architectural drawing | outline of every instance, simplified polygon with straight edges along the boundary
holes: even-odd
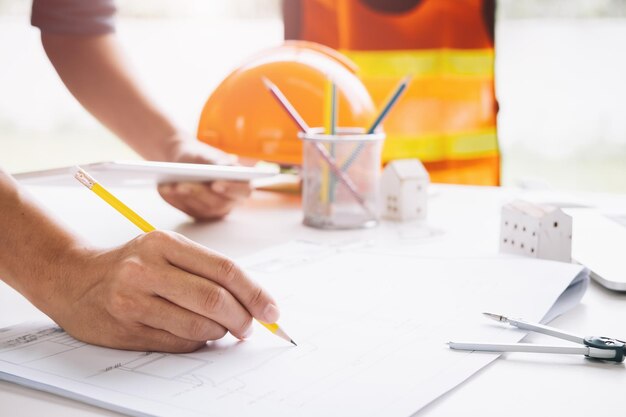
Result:
[[[451,352],[444,343],[452,338],[480,337],[503,342],[517,341],[522,335],[515,332],[502,332],[498,326],[485,326],[477,313],[484,310],[511,312],[531,320],[540,320],[574,278],[583,272],[580,266],[527,259],[466,259],[453,262],[443,259],[418,259],[345,246],[314,248],[314,244],[299,242],[280,246],[244,260],[243,266],[281,301],[281,325],[289,329],[298,342],[297,347],[287,344],[259,326],[249,340],[241,342],[229,336],[194,353],[177,355],[113,350],[77,342],[55,326],[19,326],[0,333],[0,378],[32,386],[136,416],[271,416],[371,415],[409,416],[465,379],[498,356]],[[540,284],[542,292],[531,291]],[[308,249],[313,255],[305,256]]]

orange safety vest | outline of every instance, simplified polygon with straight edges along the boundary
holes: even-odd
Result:
[[[433,181],[438,182],[490,185],[498,185],[500,180],[500,161],[496,127],[497,105],[494,87],[494,24],[495,0],[284,0],[286,38],[314,41],[339,49],[358,65],[358,74],[367,87],[379,109],[400,79],[407,75],[413,75],[410,86],[384,123],[387,138],[383,152],[383,163],[395,159],[416,157],[422,160],[429,171]]]

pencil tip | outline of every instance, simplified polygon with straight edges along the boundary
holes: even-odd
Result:
[[[266,87],[266,88],[271,89],[273,86],[273,84],[267,77],[263,76],[262,79],[263,82]]]
[[[297,346],[297,345],[291,338],[290,342],[295,346]]]

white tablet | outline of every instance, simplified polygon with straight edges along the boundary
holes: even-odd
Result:
[[[259,178],[269,177],[279,174],[278,169],[273,167],[258,168],[254,167],[231,166],[141,161],[111,161],[81,165],[83,169],[104,185],[111,186],[141,186],[158,183],[181,182],[205,182],[215,180],[248,181]],[[75,166],[14,174],[13,177],[23,184],[40,185],[73,185],[78,184],[73,176],[76,171]]]

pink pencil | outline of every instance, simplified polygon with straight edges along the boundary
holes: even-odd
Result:
[[[374,214],[368,206],[366,202],[357,190],[356,186],[346,174],[338,166],[335,160],[323,146],[316,142],[315,148],[328,165],[331,171],[335,174],[339,181],[343,183],[352,195],[367,212],[375,218]],[[287,112],[291,118],[299,127],[302,132],[306,133],[310,129],[308,125],[278,87],[266,78],[263,78],[263,82],[268,89],[279,103]]]

